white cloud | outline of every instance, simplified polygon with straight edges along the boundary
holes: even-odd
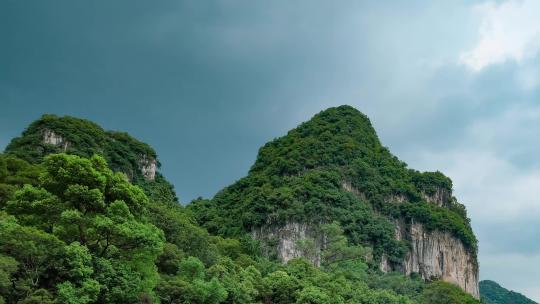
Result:
[[[536,185],[540,185],[540,170],[532,170],[528,172],[524,172],[508,161],[498,155],[474,147],[466,150],[454,150],[443,153],[432,154],[428,153],[423,154],[424,167],[433,170],[437,168],[452,178],[458,199],[466,204],[474,224],[480,224],[496,222],[503,223],[521,218],[527,218],[531,216],[540,216],[540,188]]]
[[[490,2],[476,6],[475,9],[481,19],[481,25],[479,31],[480,39],[473,49],[462,53],[459,61],[474,71],[479,71],[489,65],[513,60],[519,63],[526,59],[536,55],[540,47],[540,1],[534,0],[526,0],[520,1],[512,0],[501,4],[497,4]]]
[[[518,291],[535,300],[540,300],[538,273],[540,261],[540,252],[534,243],[535,232],[540,214],[540,167],[529,156],[535,154],[538,148],[534,141],[540,122],[540,106],[516,104],[494,115],[479,117],[465,128],[459,141],[456,145],[443,151],[425,150],[407,161],[413,168],[427,170],[440,170],[453,179],[456,198],[466,205],[479,241],[481,279],[495,280],[504,287]]]

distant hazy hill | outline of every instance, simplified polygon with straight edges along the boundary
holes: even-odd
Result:
[[[519,293],[505,289],[495,282],[488,280],[484,280],[479,283],[482,303],[489,304],[537,304],[537,302],[531,300]]]

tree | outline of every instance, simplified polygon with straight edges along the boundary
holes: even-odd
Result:
[[[452,304],[456,303],[471,304],[479,304],[480,302],[472,297],[472,296],[466,293],[457,286],[452,284],[441,281],[436,281],[431,283],[425,288],[420,297],[420,303],[424,304]]]
[[[263,279],[263,290],[262,295],[266,302],[271,303],[281,304],[294,303],[296,299],[296,293],[301,287],[298,281],[295,277],[291,276],[285,271],[278,270],[270,274]]]
[[[97,301],[107,303],[123,303],[136,301],[142,297],[153,297],[153,290],[159,281],[155,261],[162,251],[164,240],[163,232],[148,222],[147,213],[148,199],[141,189],[130,184],[123,173],[113,173],[108,167],[104,159],[98,156],[87,159],[74,155],[58,154],[47,156],[43,163],[43,173],[38,186],[26,185],[15,193],[5,209],[14,216],[3,215],[1,219],[0,244],[0,253],[13,257],[20,264],[16,275],[17,293],[11,296],[15,299],[26,297],[36,290],[42,288],[58,295],[57,301],[61,303],[88,303]]]

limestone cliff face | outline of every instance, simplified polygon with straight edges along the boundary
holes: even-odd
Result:
[[[429,231],[418,223],[407,223],[403,220],[394,221],[395,229],[395,239],[407,241],[411,245],[410,249],[402,263],[397,264],[389,262],[386,256],[381,256],[380,269],[384,272],[398,271],[407,275],[418,273],[424,280],[439,279],[457,285],[475,297],[479,299],[478,272],[478,266],[476,258],[463,244],[460,240],[449,233],[438,231]],[[320,266],[320,253],[324,248],[324,238],[314,224],[288,222],[283,225],[266,225],[252,230],[252,236],[266,244],[266,255],[276,254],[281,261],[286,262],[297,257],[305,257],[315,265]],[[448,205],[451,199],[451,193],[442,189],[438,189],[429,195],[424,193],[424,200],[442,207]],[[364,198],[365,196],[348,182],[344,182],[341,187],[359,197]],[[387,202],[398,204],[408,200],[404,195],[395,195],[387,198]],[[308,250],[300,245],[302,240],[310,240],[312,243]]]
[[[264,249],[267,256],[276,254],[278,259],[285,263],[294,258],[300,257],[304,257],[312,262],[315,266],[320,266],[320,253],[323,246],[323,238],[312,224],[293,222],[289,222],[284,225],[268,225],[253,229],[251,233],[253,238],[262,241],[266,246]],[[305,246],[300,245],[302,241],[312,243]]]
[[[138,168],[146,180],[150,180],[151,181],[155,180],[155,177],[158,165],[157,160],[154,158],[145,154],[142,154],[138,162]],[[53,145],[61,148],[63,152],[66,152],[70,144],[65,138],[53,131],[49,129],[43,129],[42,133],[43,137],[43,143]],[[132,180],[133,172],[123,172]]]
[[[407,254],[403,262],[398,265],[391,264],[385,256],[381,257],[380,269],[384,272],[398,271],[407,275],[418,273],[424,280],[439,279],[457,285],[475,297],[479,299],[478,270],[476,259],[464,246],[461,241],[446,232],[434,231],[428,231],[420,224],[415,223],[407,224],[402,221],[396,221],[395,237],[399,240],[408,240],[411,244],[411,249]],[[311,261],[315,266],[320,266],[320,253],[324,248],[324,236],[319,234],[317,228],[312,224],[289,222],[284,225],[268,225],[252,229],[252,236],[266,244],[266,255],[270,256],[274,253],[284,264],[295,257],[304,257]],[[308,246],[302,246],[300,241],[307,241],[313,242]]]
[[[153,181],[155,178],[155,176],[157,168],[157,162],[155,158],[149,157],[146,155],[142,155],[140,159],[139,160],[139,168],[145,179]]]
[[[425,200],[431,203],[435,204],[440,207],[445,207],[450,201],[452,196],[450,192],[446,189],[438,188],[434,193],[430,194],[423,193],[422,195]]]
[[[57,134],[53,131],[49,129],[44,129],[42,135],[43,133],[43,143],[48,144],[56,146],[61,147],[64,152],[66,151],[70,143],[61,136]]]
[[[393,271],[399,271],[405,274],[418,273],[424,280],[434,279],[438,279],[458,285],[464,290],[479,299],[478,274],[478,267],[476,259],[465,247],[459,239],[446,232],[434,231],[427,231],[421,224],[415,223],[406,224],[404,221],[396,221],[396,239],[401,240],[408,240],[411,245],[411,249],[407,254],[405,259],[401,265],[392,265],[383,257],[380,267],[382,271],[386,272]]]
[[[408,241],[411,245],[411,249],[407,254],[405,259],[400,265],[392,265],[384,255],[381,260],[380,269],[384,272],[399,271],[407,275],[418,273],[424,280],[439,279],[457,285],[475,297],[479,299],[479,275],[477,258],[463,244],[459,239],[446,232],[436,231],[428,231],[420,223],[406,223],[402,220],[395,220],[395,239]],[[430,194],[423,193],[423,198],[428,202],[441,207],[447,207],[453,196],[448,190],[439,188]],[[393,203],[403,203],[408,199],[402,195],[388,197],[387,201]],[[359,190],[343,187],[348,191],[356,194]]]

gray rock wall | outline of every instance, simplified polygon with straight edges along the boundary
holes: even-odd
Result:
[[[461,241],[450,234],[451,233],[436,231],[427,231],[421,224],[415,223],[408,225],[401,221],[396,221],[396,239],[401,240],[406,239],[410,242],[412,246],[405,259],[401,265],[390,265],[385,258],[382,259],[380,269],[385,272],[394,271],[400,271],[408,275],[412,273],[418,273],[424,280],[438,279],[458,285],[464,290],[479,299],[479,288],[478,283],[479,279],[477,259],[465,247]]]
[[[139,161],[139,168],[141,172],[146,180],[154,180],[157,168],[157,161],[153,158],[145,156],[147,155],[142,155]]]
[[[43,143],[48,144],[56,146],[61,147],[64,152],[67,151],[68,145],[69,147],[69,142],[66,140],[61,136],[57,134],[53,131],[48,129],[44,129],[46,130],[43,130]]]
[[[252,230],[252,236],[256,239],[260,240],[267,245],[266,252],[267,255],[277,254],[278,258],[285,263],[294,258],[300,257],[304,257],[310,261],[316,266],[320,266],[320,253],[323,246],[323,238],[317,228],[310,224],[294,222],[289,222],[282,226],[274,225],[268,225],[261,227]],[[301,241],[306,242],[305,246],[298,246]]]

